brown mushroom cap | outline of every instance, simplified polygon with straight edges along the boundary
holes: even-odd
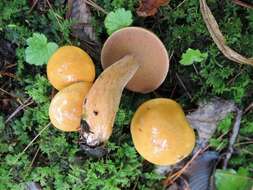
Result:
[[[101,62],[104,69],[122,58],[126,55],[131,54],[140,63],[140,67],[136,73],[127,85],[127,89],[137,92],[146,93],[150,92],[154,90],[160,86],[165,79],[168,72],[169,66],[169,57],[166,49],[163,44],[157,36],[153,33],[146,29],[138,27],[127,27],[115,32],[108,38],[104,44],[101,54]]]
[[[156,98],[148,101],[144,103],[139,107],[135,113],[131,122],[131,133],[134,145],[138,152],[147,160],[152,163],[159,165],[167,165],[174,164],[180,161],[191,153],[195,144],[195,135],[193,130],[190,126],[186,119],[185,115],[180,105],[174,101],[169,99],[163,98]]]

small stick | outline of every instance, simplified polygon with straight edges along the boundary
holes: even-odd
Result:
[[[176,179],[178,179],[189,166],[198,156],[200,154],[205,151],[207,147],[203,149],[199,149],[190,160],[186,163],[184,167],[172,175],[170,176],[166,179],[165,180],[164,182],[165,186],[169,186],[168,185],[173,183]]]
[[[51,123],[50,121],[38,134],[34,137],[24,149],[20,154],[19,152],[19,154],[14,162],[13,166],[14,165],[17,163],[17,162],[23,155],[26,151],[34,142],[50,125]],[[13,167],[9,170],[9,174],[10,174],[13,168]]]
[[[6,66],[5,65],[5,69],[9,69],[16,66],[17,64],[15,62],[14,64],[10,64]]]
[[[185,86],[183,82],[177,73],[176,72],[176,76],[182,86],[186,92],[189,98],[192,100],[192,96],[191,95]]]
[[[253,102],[251,103],[250,103],[248,107],[244,110],[243,114],[247,113],[249,111],[251,111],[249,110],[253,108]]]
[[[35,0],[33,3],[33,4],[30,10],[29,11],[30,14],[38,2],[38,0]]]
[[[246,8],[250,8],[253,9],[253,5],[249,3],[244,2],[239,0],[233,0],[233,4],[234,3],[241,6]]]
[[[31,97],[27,99],[24,103],[25,104],[23,104],[18,107],[17,108],[7,119],[5,122],[5,124],[9,122],[18,112],[22,110],[26,107],[32,104],[33,103],[33,99],[32,101],[31,99]],[[31,101],[29,102],[30,99]]]
[[[237,108],[237,113],[235,121],[233,128],[232,134],[229,140],[229,146],[226,154],[225,157],[223,164],[223,169],[226,169],[228,164],[228,162],[232,155],[234,150],[234,147],[233,147],[239,132],[241,121],[242,116],[243,114],[242,110],[241,110]]]
[[[253,144],[253,141],[248,141],[244,142],[240,142],[235,144],[234,146],[238,146],[242,145]]]
[[[104,12],[102,13],[107,14],[109,13],[104,10],[106,9],[104,9],[100,6],[96,4],[96,3],[91,0],[84,0],[85,2],[99,11]]]
[[[6,76],[16,79],[17,78],[15,74],[7,72],[4,72],[0,71],[0,76]]]
[[[40,148],[38,146],[38,148],[29,166],[29,168],[31,168],[39,152]]]
[[[5,90],[1,88],[0,87],[0,91],[1,91],[6,94],[10,96],[11,96],[11,97],[16,99],[18,97]]]
[[[176,8],[173,10],[177,9],[183,5],[186,1],[187,0],[183,0],[182,2],[178,4]]]

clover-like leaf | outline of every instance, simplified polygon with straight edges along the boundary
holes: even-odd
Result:
[[[107,33],[110,35],[114,32],[120,29],[128,26],[132,24],[133,20],[131,11],[127,10],[123,9],[125,8],[121,8],[109,13],[106,17],[104,23],[107,30]]]
[[[28,46],[25,51],[25,59],[27,63],[35,65],[40,65],[47,64],[47,63],[49,59],[52,55],[58,48],[58,46],[56,43],[52,42],[47,42],[47,39],[45,35],[44,34],[34,33],[33,36],[27,39],[27,44]]]
[[[185,54],[184,52],[181,58],[180,63],[183,65],[190,65],[194,63],[195,62],[201,62],[207,58],[208,54],[206,53],[201,53],[198,49],[196,50],[189,48],[188,48]]]

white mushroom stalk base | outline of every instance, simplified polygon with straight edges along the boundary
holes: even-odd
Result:
[[[94,148],[103,145],[109,138],[111,136],[115,118],[119,105],[123,90],[127,84],[131,79],[137,71],[139,67],[139,63],[134,59],[134,56],[130,55],[126,55],[121,59],[104,70],[100,76],[96,80],[86,97],[83,104],[83,112],[82,123],[80,133],[80,144],[88,146]]]

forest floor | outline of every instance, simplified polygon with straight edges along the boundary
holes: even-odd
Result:
[[[130,135],[129,126],[133,115],[140,104],[150,99],[160,97],[172,99],[180,103],[186,114],[196,111],[200,103],[204,101],[209,102],[216,98],[233,103],[237,111],[229,113],[215,123],[216,132],[209,138],[207,150],[214,151],[219,154],[214,173],[218,190],[249,190],[253,182],[253,66],[251,57],[253,57],[253,7],[251,1],[235,0],[226,0],[222,1],[208,0],[207,3],[219,26],[225,40],[224,41],[218,36],[219,31],[215,30],[210,35],[210,30],[215,26],[215,22],[206,23],[202,15],[205,8],[199,6],[205,0],[174,0],[168,1],[154,0],[142,1],[142,10],[139,0],[98,0],[94,1],[34,0],[0,0],[0,7],[0,157],[0,189],[26,189],[28,184],[35,189],[70,189],[102,189],[106,190],[127,189],[165,189],[170,183],[171,176],[183,168],[177,168],[164,176],[157,174],[154,170],[155,166],[147,162],[136,152]],[[43,50],[47,51],[40,41],[33,40],[34,48],[42,51],[32,51],[33,60],[29,63],[26,52],[28,41],[36,32],[46,37],[46,42],[54,42],[59,47],[66,45],[73,45],[78,46],[87,51],[94,61],[96,68],[96,77],[102,71],[100,60],[100,52],[102,45],[108,37],[111,30],[115,30],[125,25],[140,26],[152,31],[159,37],[164,44],[170,57],[170,65],[169,72],[163,84],[156,91],[146,94],[141,94],[124,90],[116,120],[112,136],[107,144],[109,152],[106,156],[98,159],[89,157],[82,152],[78,144],[79,133],[65,133],[51,126],[48,111],[51,99],[56,92],[47,79],[46,64],[48,58],[44,57]],[[119,26],[105,26],[105,19],[107,15],[121,8],[131,12],[131,17],[124,15],[117,15],[113,18],[115,23],[120,22]],[[172,184],[180,186],[180,176]],[[224,166],[224,161],[231,152],[231,157]],[[239,53],[226,51],[228,46]],[[144,12],[151,15],[147,17],[140,16]],[[215,116],[221,114],[218,107]],[[184,161],[188,163],[194,154]],[[83,24],[82,19],[91,22]],[[218,48],[217,44],[223,47],[223,51]],[[152,12],[156,7],[158,12]],[[236,117],[241,113],[240,118]],[[90,26],[91,30],[87,31]]]

